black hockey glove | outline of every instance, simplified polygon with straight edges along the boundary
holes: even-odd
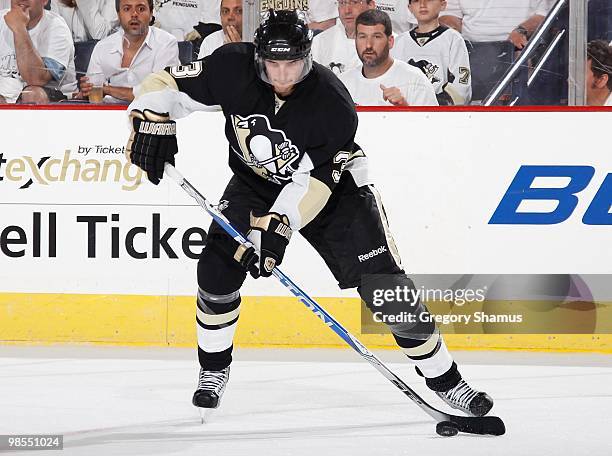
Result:
[[[274,267],[281,264],[287,246],[291,237],[292,233],[287,216],[274,213],[269,213],[258,216],[251,213],[250,218],[251,232],[249,236],[260,249],[259,268],[248,268],[252,276],[256,278],[258,276],[269,277]]]
[[[243,245],[239,245],[234,254],[234,259],[250,273],[254,278],[258,278],[260,276],[259,272],[259,268],[257,267],[258,257],[256,251],[252,246],[247,248]]]
[[[157,185],[163,176],[165,162],[175,165],[174,156],[178,151],[176,135],[176,123],[171,120],[168,113],[161,114],[145,109],[144,111],[132,110],[130,114],[133,129],[126,148],[126,156],[129,162],[141,168],[147,173],[147,177],[153,184]]]

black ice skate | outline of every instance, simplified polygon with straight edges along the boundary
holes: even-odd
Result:
[[[199,375],[199,380],[197,388],[192,399],[193,406],[204,408],[213,409],[218,407],[222,396],[229,378],[230,366],[220,371],[208,371],[201,368]]]
[[[451,407],[473,416],[484,416],[490,411],[493,406],[493,400],[487,393],[473,390],[462,378],[455,387],[443,392],[436,391],[436,394]]]

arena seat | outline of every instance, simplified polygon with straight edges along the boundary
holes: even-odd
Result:
[[[82,75],[86,74],[90,59],[94,48],[98,41],[99,40],[88,40],[90,41],[78,42],[74,42],[75,50],[75,55],[74,59],[75,65],[75,69],[77,74],[77,78]]]
[[[193,49],[193,45],[191,41],[182,41],[178,43],[179,51],[179,59],[182,65],[187,64],[194,60]]]

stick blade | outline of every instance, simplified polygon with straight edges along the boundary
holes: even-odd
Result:
[[[450,415],[447,419],[458,426],[460,432],[483,435],[492,435],[497,436],[504,435],[506,430],[504,422],[498,417],[493,416],[477,417],[465,417]]]

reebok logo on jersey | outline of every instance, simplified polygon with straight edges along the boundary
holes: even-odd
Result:
[[[381,246],[380,248],[374,249],[368,253],[360,255],[358,255],[359,262],[363,262],[368,260],[383,253],[388,251],[386,247],[387,246]]]
[[[174,122],[170,123],[166,123],[148,122],[144,121],[140,123],[139,133],[149,134],[156,135],[162,135],[167,136],[176,135],[176,125]]]

